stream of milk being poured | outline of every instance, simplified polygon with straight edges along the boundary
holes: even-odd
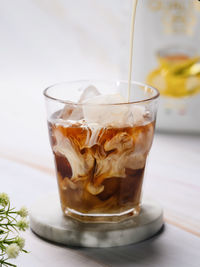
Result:
[[[129,61],[129,68],[128,85],[128,103],[130,100],[130,91],[131,87],[132,73],[132,69],[133,53],[133,48],[134,36],[135,20],[136,15],[136,11],[138,0],[133,0],[133,5],[132,14],[131,23],[130,40],[130,44]]]

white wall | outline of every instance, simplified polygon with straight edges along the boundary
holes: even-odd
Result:
[[[1,94],[0,101],[0,117],[1,123],[0,146],[0,155],[5,153],[9,155],[18,153],[19,158],[26,153],[27,159],[32,158],[37,162],[46,158],[47,165],[51,164],[51,156],[46,124],[46,117],[42,92],[45,87],[59,81],[87,78],[110,79],[126,78],[126,72],[123,74],[128,65],[129,30],[131,10],[131,0],[33,0],[0,0],[0,90]]]

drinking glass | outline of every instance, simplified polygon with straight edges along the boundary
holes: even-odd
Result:
[[[47,88],[44,93],[47,110],[47,116],[50,140],[55,162],[55,166],[61,205],[64,215],[72,217],[83,222],[118,222],[130,217],[138,215],[142,207],[141,198],[142,187],[146,162],[153,141],[159,95],[158,90],[150,86],[136,82],[132,82],[130,92],[128,92],[128,83],[124,81],[98,81],[84,80],[80,81],[67,82],[54,85]]]

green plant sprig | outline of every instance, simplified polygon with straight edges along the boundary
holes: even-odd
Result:
[[[15,267],[17,266],[7,261],[12,258],[16,258],[19,254],[21,252],[28,253],[24,248],[25,242],[24,238],[20,237],[19,235],[19,231],[25,231],[29,226],[29,224],[27,220],[28,213],[27,208],[23,207],[19,210],[14,209],[16,208],[11,208],[9,196],[5,193],[0,193],[0,267],[5,266],[11,266]]]

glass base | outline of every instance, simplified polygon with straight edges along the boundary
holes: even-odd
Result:
[[[131,217],[140,215],[139,214],[141,209],[140,205],[136,207],[135,207],[124,212],[115,214],[116,213],[110,214],[88,214],[82,213],[72,209],[68,208],[67,207],[64,211],[64,215],[68,217],[68,216],[73,218],[81,222],[86,223],[115,223],[123,221]]]

